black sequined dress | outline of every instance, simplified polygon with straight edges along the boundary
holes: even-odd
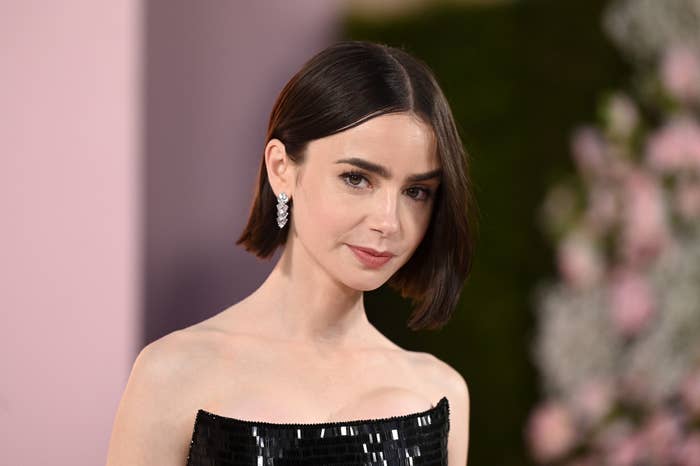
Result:
[[[421,412],[384,418],[318,423],[274,423],[243,420],[222,416],[200,409],[197,414],[186,466],[301,466],[322,465],[345,466],[392,466],[447,465],[447,443],[449,428],[449,404],[446,397],[442,397],[434,407]]]

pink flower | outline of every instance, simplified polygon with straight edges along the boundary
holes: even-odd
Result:
[[[630,269],[621,268],[614,271],[611,275],[611,281],[609,290],[610,306],[613,324],[619,333],[626,336],[634,336],[646,327],[655,311],[654,294],[647,279],[639,273]]]
[[[591,443],[594,449],[603,453],[611,451],[615,445],[619,444],[623,438],[627,437],[633,430],[631,423],[626,418],[614,418],[610,423],[605,424],[598,430],[593,430],[593,436]]]
[[[675,209],[682,218],[688,221],[692,221],[700,217],[700,182],[694,181],[687,177],[680,177],[677,184],[674,197]]]
[[[626,403],[646,407],[655,406],[659,401],[651,387],[648,374],[644,373],[628,371],[624,371],[619,377],[618,397]]]
[[[600,253],[596,248],[590,235],[586,234],[581,231],[577,231],[569,234],[558,246],[557,253],[557,263],[559,271],[567,283],[574,288],[584,288],[592,285],[599,281],[603,273],[603,261]]]
[[[635,164],[625,158],[615,157],[610,162],[607,171],[607,177],[610,182],[619,184],[625,181],[628,177],[630,173],[638,169]]]
[[[645,155],[645,163],[653,170],[660,173],[678,172],[684,170],[700,170],[700,127],[693,117],[683,115],[675,117],[668,122],[659,130],[651,135],[647,141]]]
[[[649,453],[650,458],[653,460],[653,464],[671,464],[673,458],[677,453],[682,437],[682,429],[679,420],[674,417],[671,413],[663,409],[659,409],[650,416],[645,423],[642,431]]]
[[[576,440],[576,433],[572,418],[564,404],[558,401],[548,401],[534,409],[527,424],[526,436],[532,452],[536,460],[542,462],[548,462],[563,457],[571,448]]]
[[[573,396],[572,403],[572,409],[579,417],[585,426],[589,427],[597,422],[607,415],[611,408],[614,400],[614,388],[609,380],[600,378],[598,379],[592,379],[585,383],[577,389]]]
[[[695,371],[688,375],[681,384],[680,391],[681,399],[691,413],[696,416],[700,416],[700,368],[696,368]]]
[[[684,102],[692,101],[700,97],[700,60],[695,51],[691,48],[682,44],[677,44],[667,49],[662,59],[660,72],[662,83],[672,96]]]
[[[658,180],[641,170],[632,170],[628,175],[623,185],[622,221],[621,253],[624,259],[631,264],[644,264],[658,255],[670,243],[670,234],[666,218],[667,210]]]
[[[584,219],[587,223],[596,234],[604,234],[612,227],[616,220],[618,215],[618,208],[616,195],[612,187],[605,186],[601,183],[593,183],[588,192],[588,204]]]
[[[606,155],[607,145],[600,131],[596,127],[582,126],[573,131],[571,142],[571,149],[574,160],[580,173],[586,177],[601,174],[606,170],[608,156]]]
[[[679,466],[700,466],[700,432],[696,431],[687,436],[681,443],[677,451],[676,457],[675,459]]]
[[[641,433],[631,433],[621,438],[618,442],[613,444],[608,452],[606,465],[615,466],[633,466],[645,456],[645,450],[644,439]]]

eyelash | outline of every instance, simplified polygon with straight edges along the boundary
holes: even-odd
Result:
[[[348,178],[353,176],[362,178],[364,180],[370,182],[367,178],[363,173],[356,171],[349,171],[341,174],[340,178],[344,180],[345,184],[354,189],[363,189],[346,181]],[[419,202],[427,202],[431,198],[433,194],[432,190],[424,187],[415,186],[414,188],[418,189],[426,195],[423,199],[419,199],[415,197],[410,196],[414,201]]]

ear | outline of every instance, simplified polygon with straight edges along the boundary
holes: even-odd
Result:
[[[273,138],[266,145],[264,154],[267,173],[271,187],[276,196],[281,192],[285,192],[290,199],[292,198],[295,185],[296,171],[296,166],[287,155],[284,144],[278,138]]]

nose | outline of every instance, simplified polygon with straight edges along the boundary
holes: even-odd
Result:
[[[397,196],[391,192],[387,191],[377,197],[377,203],[374,207],[371,223],[372,229],[379,231],[384,236],[390,236],[396,233],[400,227],[399,214],[398,210],[399,206]]]

